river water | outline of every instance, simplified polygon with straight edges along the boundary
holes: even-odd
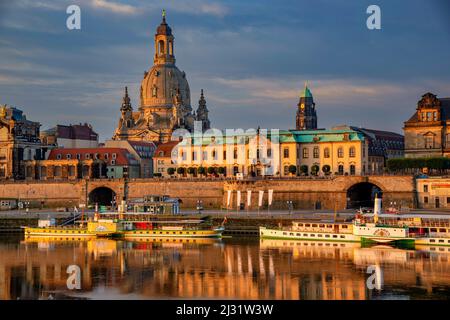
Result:
[[[386,246],[362,247],[358,244],[235,238],[210,240],[145,239],[133,242],[104,239],[73,241],[25,240],[19,236],[0,236],[0,299],[295,299],[339,300],[344,299],[448,299],[450,295],[450,247],[426,247],[405,250]],[[373,277],[371,270],[377,270]]]

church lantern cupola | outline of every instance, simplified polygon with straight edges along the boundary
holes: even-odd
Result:
[[[155,50],[154,63],[155,65],[162,64],[175,64],[174,47],[174,38],[172,34],[172,30],[166,21],[166,13],[163,9],[162,16],[162,20],[161,24],[157,28],[156,33],[154,38],[155,44]]]

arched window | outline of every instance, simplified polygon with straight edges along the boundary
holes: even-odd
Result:
[[[330,158],[330,150],[327,146],[324,150],[324,158]]]
[[[350,175],[355,175],[355,165],[351,164],[353,165],[350,165]]]
[[[338,173],[339,175],[343,175],[344,173],[344,166],[343,165],[339,165],[338,168]]]
[[[338,150],[338,158],[343,158],[344,156],[344,152],[343,147],[339,147]]]
[[[169,54],[172,55],[173,55],[173,43],[171,40],[169,43]]]
[[[356,153],[355,147],[350,147],[349,152],[349,156],[351,157],[355,157]]]
[[[165,52],[164,45],[164,41],[162,40],[161,39],[158,43],[158,50],[159,54],[164,54]]]

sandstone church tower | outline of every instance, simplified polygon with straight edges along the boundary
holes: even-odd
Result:
[[[314,100],[310,90],[309,89],[306,84],[300,96],[296,117],[296,130],[312,130],[317,129],[317,117]]]
[[[202,121],[202,128],[209,128],[208,112],[203,94],[201,96],[197,116],[193,112],[190,101],[190,88],[184,71],[180,71],[175,64],[174,39],[171,28],[166,22],[165,11],[163,11],[162,21],[157,28],[154,38],[154,55],[152,68],[144,73],[144,78],[141,83],[140,92],[140,104],[137,112],[133,112],[130,100],[126,90],[121,110],[121,118],[113,136],[113,140],[123,140],[165,142],[170,140],[172,132],[178,128],[184,128],[193,132],[195,120]]]

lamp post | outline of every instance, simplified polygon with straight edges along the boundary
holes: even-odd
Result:
[[[290,216],[293,208],[293,201],[289,200],[287,202],[289,213]]]

